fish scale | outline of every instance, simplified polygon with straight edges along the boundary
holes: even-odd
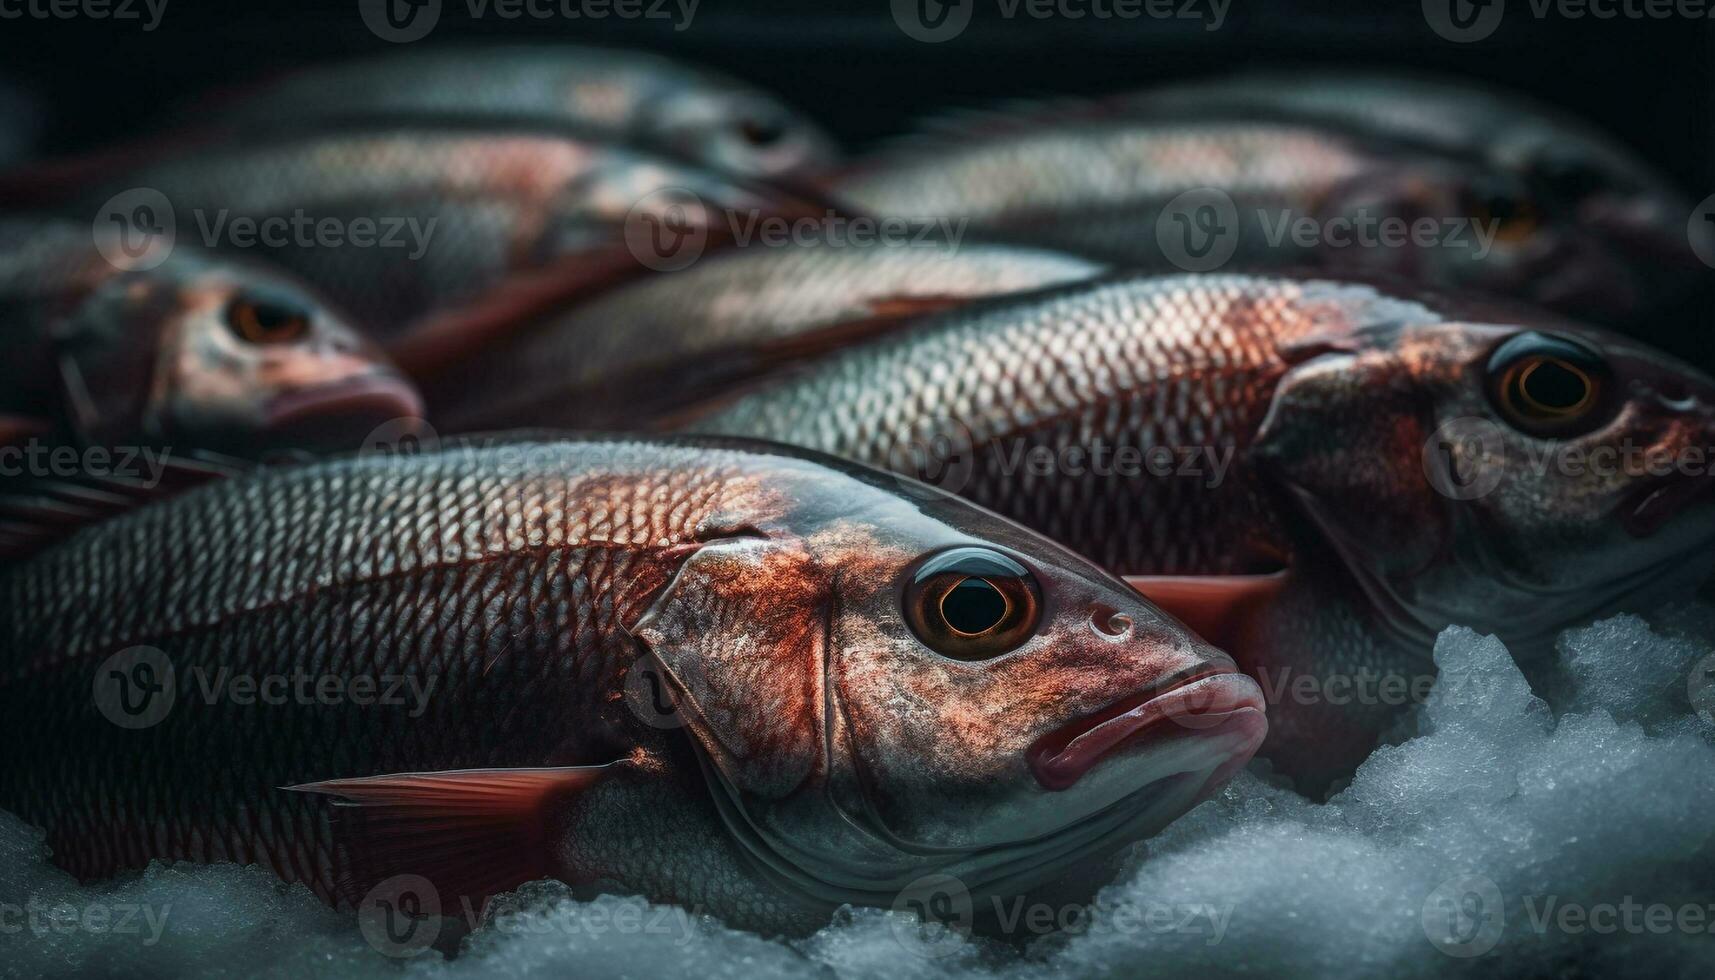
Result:
[[[563,753],[589,752],[600,740],[599,728],[576,731],[554,721],[563,711],[596,718],[608,709],[597,693],[611,688],[616,584],[648,577],[655,553],[687,538],[726,488],[704,459],[658,471],[658,484],[584,496],[579,480],[551,476],[551,458],[542,472],[501,477],[479,451],[450,456],[446,466],[418,467],[383,458],[357,459],[343,468],[274,472],[234,493],[194,494],[99,527],[6,581],[5,646],[19,655],[6,670],[5,699],[28,752],[70,759],[52,749],[68,718],[88,727],[83,779],[45,768],[7,770],[5,797],[31,800],[26,812],[57,827],[50,841],[72,871],[87,876],[145,863],[149,856],[263,861],[331,896],[327,834],[309,797],[277,793],[263,812],[245,805],[259,790],[333,772],[524,765],[544,731],[564,731]],[[267,706],[198,705],[194,721],[135,732],[103,728],[87,691],[91,661],[136,643],[168,650],[175,668],[212,685],[223,663],[252,672],[321,675],[410,673],[445,685],[421,725],[392,712],[332,707],[282,740],[234,744],[230,734],[270,723]],[[113,556],[159,554],[176,541],[225,541],[274,559],[265,563],[206,546],[184,550],[172,576]],[[197,760],[157,788],[142,771],[166,759]],[[18,700],[21,683],[65,676],[50,698]],[[134,790],[133,810],[108,810],[98,801]],[[395,521],[410,513],[441,515],[433,524]],[[315,833],[270,832],[282,820]],[[179,698],[201,697],[198,687],[180,682]],[[443,542],[439,527],[472,529]],[[204,811],[225,815],[210,825]],[[479,730],[480,739],[450,737]]]
[[[999,438],[995,451],[976,452],[973,470],[957,492],[1047,533],[1121,574],[1219,574],[1252,571],[1281,557],[1289,547],[1269,501],[1240,457],[1268,408],[1274,380],[1286,369],[1277,349],[1297,338],[1399,315],[1430,316],[1422,307],[1389,299],[1367,287],[1230,276],[1121,279],[1093,288],[1070,287],[1045,296],[948,314],[903,336],[835,356],[785,384],[761,389],[690,426],[695,430],[795,441],[885,467],[900,453],[923,450],[939,434],[982,445]],[[1210,489],[1191,479],[1124,479],[1125,492],[1115,492],[1112,476],[1054,477],[1055,493],[1042,493],[1022,453],[1040,446],[1057,455],[1098,441],[1148,452],[1157,447],[1235,454],[1237,461],[1220,486]]]

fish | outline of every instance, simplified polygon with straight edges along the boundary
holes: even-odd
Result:
[[[481,352],[430,383],[427,393],[441,431],[474,431],[515,427],[636,428],[670,416],[674,410],[794,363],[904,326],[916,318],[978,298],[1044,288],[1090,278],[1105,270],[1099,263],[1047,250],[936,238],[920,242],[847,246],[825,242],[735,247],[711,255],[691,267],[626,283],[520,331],[514,340]]]
[[[887,907],[951,878],[976,902],[1023,893],[1162,827],[1241,768],[1267,730],[1259,690],[1228,658],[1101,569],[1040,536],[937,489],[816,453],[741,440],[577,438],[538,433],[444,442],[415,453],[370,453],[260,469],[91,527],[25,565],[0,572],[1,712],[17,755],[0,776],[0,805],[44,829],[56,863],[85,880],[163,860],[262,864],[340,908],[374,909],[373,890],[411,875],[449,911],[542,877],[684,905],[746,929],[813,930],[845,903]]]
[[[0,323],[4,323],[11,353],[0,368],[0,415],[38,420],[36,427],[90,445],[144,444],[252,458],[287,449],[356,448],[372,429],[389,421],[423,416],[422,401],[414,385],[340,313],[294,279],[260,263],[233,259],[152,238],[130,253],[106,230],[50,219],[11,218],[0,222]]]
[[[170,221],[174,237],[220,252],[262,257],[301,278],[346,312],[409,373],[425,375],[505,335],[518,321],[576,295],[718,244],[739,224],[770,218],[821,220],[827,208],[800,198],[610,144],[527,132],[405,126],[289,137],[215,142],[93,179],[77,167],[70,187],[42,189],[54,167],[13,178],[5,193],[99,217],[127,195],[152,192],[159,223]]]
[[[1048,535],[1127,580],[1234,656],[1271,694],[1269,759],[1313,793],[1348,775],[1409,704],[1404,687],[1426,694],[1435,635],[1455,623],[1500,636],[1530,674],[1553,668],[1552,645],[1560,630],[1615,609],[1635,609],[1688,591],[1710,572],[1715,534],[1715,382],[1698,370],[1631,339],[1527,308],[1340,280],[1232,274],[1163,276],[1133,273],[954,310],[705,407],[683,430],[786,441],[921,477]],[[1394,700],[1353,703],[1351,683],[1388,677]],[[1340,701],[1319,694],[1331,684],[1347,685]]]
[[[1670,180],[1608,137],[1517,97],[1454,83],[1325,74],[1286,78],[1264,75],[967,115],[937,123],[829,179],[829,193],[853,209],[920,220],[926,216],[967,215],[975,232],[1072,251],[1155,271],[1299,272],[1396,278],[1441,291],[1477,291],[1520,300],[1610,326],[1644,328],[1710,280],[1686,235],[1693,205]]]
[[[452,119],[565,127],[593,139],[626,143],[728,174],[770,181],[803,178],[830,168],[839,159],[835,141],[809,118],[767,93],[723,74],[643,52],[561,44],[444,48],[390,54],[301,69],[219,100],[210,100],[186,114],[199,126],[245,130],[301,128],[317,124]]]

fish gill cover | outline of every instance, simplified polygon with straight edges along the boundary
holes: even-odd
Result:
[[[430,949],[388,960],[406,950],[259,868],[155,864],[139,877],[82,887],[50,864],[38,831],[0,812],[0,975],[366,976],[383,964],[411,976],[821,977],[904,978],[1297,975],[1404,978],[1466,975],[1477,966],[1487,975],[1707,976],[1715,941],[1715,910],[1707,886],[1715,867],[1715,646],[1715,608],[1694,605],[1645,620],[1623,615],[1561,636],[1559,684],[1548,685],[1552,705],[1536,697],[1500,642],[1457,627],[1443,632],[1434,650],[1441,677],[1397,743],[1377,749],[1344,790],[1322,805],[1273,784],[1263,763],[1130,855],[1128,867],[1092,907],[999,909],[1035,942],[1000,944],[890,910],[858,909],[807,938],[774,941],[677,909],[614,896],[579,902],[561,883],[538,882],[497,900],[449,959]],[[443,909],[450,932],[470,910]]]

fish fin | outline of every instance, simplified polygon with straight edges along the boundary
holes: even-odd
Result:
[[[397,774],[320,781],[281,788],[290,791],[331,797],[331,824],[342,859],[340,898],[355,904],[374,884],[396,875],[416,874],[432,882],[446,900],[456,895],[479,899],[509,891],[526,882],[554,875],[553,804],[597,784],[614,764],[600,766],[461,770]]]
[[[257,464],[209,453],[184,454],[164,451],[150,459],[123,461],[110,454],[111,467],[143,466],[143,474],[93,473],[84,467],[76,476],[58,477],[25,476],[0,480],[0,563],[21,561],[89,526],[203,484],[236,476],[253,469]],[[87,460],[86,450],[78,450],[80,460]]]
[[[1214,645],[1224,648],[1236,647],[1242,642],[1247,627],[1280,593],[1288,580],[1286,570],[1266,573],[1243,575],[1193,575],[1125,576],[1127,584]]]

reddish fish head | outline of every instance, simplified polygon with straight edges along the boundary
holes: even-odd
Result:
[[[208,449],[249,457],[279,450],[351,448],[383,423],[420,418],[424,411],[414,386],[351,326],[297,284],[262,268],[213,260],[181,249],[156,268],[127,272],[109,279],[81,303],[61,331],[62,364],[69,383],[87,392],[86,408],[76,420],[86,437],[112,444],[135,438],[183,450]]]
[[[834,482],[797,469],[770,481],[778,517],[697,552],[635,630],[672,682],[721,809],[736,839],[803,898],[887,906],[911,881],[932,873],[954,874],[971,893],[1016,893],[1164,826],[1214,789],[1252,755],[1266,731],[1261,692],[1229,659],[1095,565],[978,507],[915,484],[838,463],[848,476]]]
[[[1617,335],[1566,324],[1445,323],[1381,328],[1340,343],[1292,368],[1281,383],[1256,447],[1391,624],[1419,638],[1452,622],[1498,633],[1511,641],[1539,645],[1567,626],[1623,602],[1646,600],[1707,571],[1715,517],[1715,382],[1687,365]]]

